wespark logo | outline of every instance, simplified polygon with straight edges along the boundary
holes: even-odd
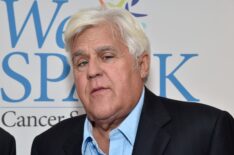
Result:
[[[3,36],[8,35],[10,48],[5,51],[0,51],[4,53],[1,57],[1,64],[0,68],[1,78],[4,77],[6,81],[15,80],[15,86],[13,89],[8,85],[4,85],[0,82],[0,103],[14,103],[15,105],[25,103],[26,105],[28,101],[33,102],[36,104],[54,102],[74,102],[78,100],[75,94],[75,85],[71,84],[68,89],[68,91],[63,94],[57,95],[53,95],[55,94],[52,88],[57,88],[55,90],[64,89],[64,86],[60,85],[60,82],[70,81],[69,76],[71,68],[64,53],[54,51],[52,52],[44,49],[45,44],[49,45],[51,44],[55,44],[57,48],[63,50],[64,46],[63,33],[64,27],[70,17],[71,16],[63,16],[58,19],[59,13],[61,16],[63,6],[68,5],[70,0],[59,0],[47,1],[47,4],[51,4],[51,7],[42,9],[38,6],[43,2],[41,1],[34,0],[31,5],[22,9],[24,13],[23,15],[19,14],[17,8],[20,3],[26,2],[27,1],[7,0],[0,0],[1,6],[6,8],[2,11],[6,18],[1,18],[1,22],[9,29],[9,33],[6,32]],[[170,53],[166,54],[154,54],[155,61],[159,61],[160,65],[159,67],[160,73],[160,84],[159,88],[161,96],[167,96],[168,89],[166,88],[170,81],[186,100],[191,101],[198,101],[181,81],[176,77],[176,73],[180,70],[183,70],[183,66],[198,56],[198,54],[181,54],[182,61],[173,70],[168,67],[168,60],[174,58],[174,54]],[[136,11],[135,7],[142,4],[143,1],[135,0],[119,0],[118,2],[110,1],[104,4],[108,7],[114,7],[125,8],[136,17],[144,17],[149,15]],[[35,33],[33,36],[36,41],[35,49],[31,50],[27,49],[27,44],[22,44],[23,40],[31,40],[22,34],[28,33],[29,28],[32,28]],[[30,67],[32,65],[39,75],[37,81],[33,81],[33,74],[25,70],[17,70],[18,66]],[[52,59],[57,61],[61,72],[53,76],[48,74],[54,70],[49,67]],[[42,16],[44,9],[50,9],[51,15],[53,15],[46,20]],[[15,96],[13,93],[16,86],[21,87],[21,91]],[[21,23],[17,22],[18,17],[22,19]],[[52,34],[54,39],[48,39]],[[20,47],[21,46],[25,47],[23,51]],[[168,72],[168,70],[172,70],[172,72]],[[32,61],[37,60],[37,63]]]

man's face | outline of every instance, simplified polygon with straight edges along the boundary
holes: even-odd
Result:
[[[144,85],[144,79],[148,72],[148,64],[149,58],[147,54],[145,53],[137,60],[130,54],[127,47],[123,42],[115,29],[108,24],[102,24],[98,26],[92,27],[85,30],[80,34],[74,38],[74,42],[71,51],[72,56],[74,77],[77,91],[79,97],[82,102],[88,116],[91,121],[102,123],[109,123],[123,119],[124,119],[133,108],[140,98],[142,89]]]

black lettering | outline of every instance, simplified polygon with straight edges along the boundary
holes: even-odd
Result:
[[[72,111],[70,114],[71,119],[73,117],[74,117],[78,116],[79,112],[77,111]]]
[[[32,126],[36,127],[37,125],[37,120],[36,116],[27,116],[27,123],[28,121],[27,126],[31,127]],[[32,121],[34,122],[33,125],[31,125]]]
[[[14,111],[9,111],[5,112],[2,116],[2,121],[3,125],[7,126],[8,127],[15,127],[16,123],[11,124],[11,125],[6,123],[6,116],[9,114],[13,114],[14,117],[16,114],[16,112]]]
[[[24,116],[19,116],[18,118],[17,116],[18,123],[17,121],[17,126],[20,127],[25,127],[25,120]]]
[[[43,127],[47,125],[47,123],[43,124],[42,123],[42,119],[45,118],[46,120],[47,116],[42,116],[40,117],[38,122],[40,126],[44,126]]]

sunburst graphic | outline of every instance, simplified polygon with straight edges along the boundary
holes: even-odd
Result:
[[[133,16],[138,17],[142,17],[147,16],[147,14],[132,12],[131,9],[133,7],[136,5],[137,5],[137,3],[141,0],[131,0],[131,4],[129,1],[130,0],[120,0],[116,2],[113,2],[114,1],[112,0],[112,2],[108,2],[106,4],[105,0],[99,0],[99,2],[102,7],[119,8],[124,8],[130,12]]]

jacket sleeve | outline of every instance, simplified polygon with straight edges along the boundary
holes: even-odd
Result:
[[[234,155],[234,120],[232,116],[229,113],[225,112],[221,112],[221,113],[217,120],[215,125],[210,143],[210,148],[209,155]]]

